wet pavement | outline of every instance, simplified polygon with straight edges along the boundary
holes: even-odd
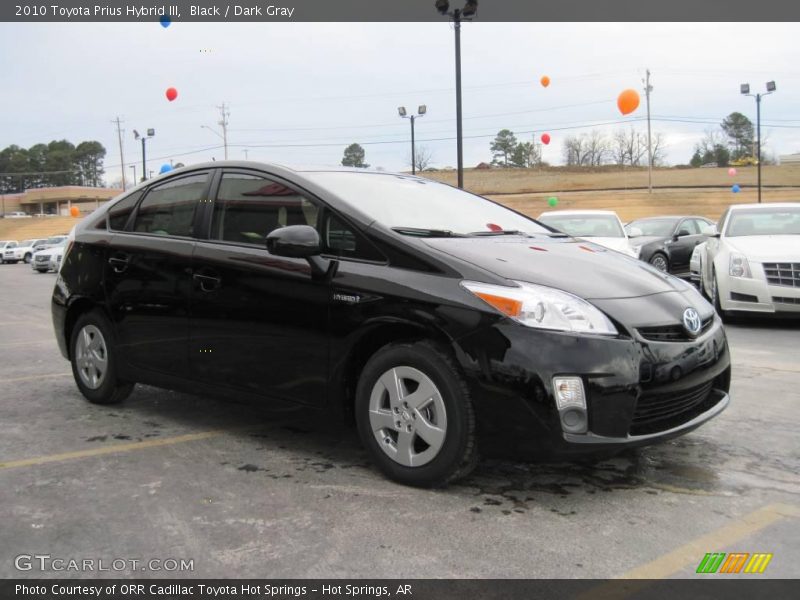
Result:
[[[94,576],[289,577],[614,577],[633,572],[690,577],[706,551],[772,552],[774,556],[764,577],[797,577],[800,552],[800,396],[799,323],[758,320],[735,323],[727,327],[734,365],[731,406],[718,418],[680,439],[608,458],[561,463],[531,463],[485,459],[470,477],[444,490],[428,491],[402,487],[385,480],[370,464],[353,431],[326,416],[301,410],[268,411],[264,407],[209,399],[139,385],[126,403],[112,407],[91,406],[82,399],[54,342],[48,303],[55,276],[34,274],[27,265],[0,265],[0,287],[4,300],[0,326],[0,527],[0,577],[64,576],[64,572],[16,571],[14,561],[21,554],[45,553],[62,558],[192,559],[194,570],[87,573]],[[662,557],[685,547],[684,558],[667,566]],[[686,546],[699,538],[708,550]],[[764,509],[775,518],[752,519]]]

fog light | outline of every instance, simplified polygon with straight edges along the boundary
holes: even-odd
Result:
[[[553,382],[554,395],[561,422],[562,430],[569,433],[585,433],[588,428],[585,394],[581,377],[554,377]]]
[[[581,378],[577,377],[554,377],[553,384],[557,407],[559,411],[565,410],[566,408],[573,407],[586,408],[585,396]]]

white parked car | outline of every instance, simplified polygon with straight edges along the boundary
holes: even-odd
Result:
[[[800,203],[740,204],[729,207],[719,221],[719,231],[704,244],[696,259],[701,279],[701,290],[708,295],[721,315],[729,311],[742,311],[762,313],[792,313],[800,316]]]
[[[16,211],[5,214],[5,218],[28,218],[31,216],[26,213],[21,211]]]
[[[5,262],[4,255],[6,249],[12,249],[18,245],[18,242],[15,240],[2,240],[0,243],[0,264],[3,264]]]
[[[46,245],[48,241],[45,237],[38,239],[31,239],[22,241],[15,247],[4,250],[3,255],[4,262],[16,263],[23,260],[26,263],[30,263],[34,252],[40,249]]]
[[[571,236],[588,240],[613,250],[638,258],[638,254],[633,248],[620,220],[615,212],[602,210],[563,210],[543,212],[538,218],[539,221]]]
[[[57,244],[35,252],[32,257],[31,266],[33,270],[42,273],[52,270],[57,271],[60,262],[60,258],[63,254],[64,248],[66,244],[66,238],[65,238]]]

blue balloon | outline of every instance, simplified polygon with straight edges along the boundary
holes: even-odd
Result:
[[[164,163],[160,168],[159,173],[159,174],[163,174],[171,171],[174,168],[169,164]]]
[[[160,17],[160,22],[163,27],[166,28],[171,24],[171,19],[169,15],[165,14]]]
[[[731,189],[732,192],[735,193],[739,193],[741,188],[740,187],[738,184],[734,184]]]

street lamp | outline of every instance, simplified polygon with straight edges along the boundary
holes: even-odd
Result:
[[[147,177],[146,156],[146,140],[155,136],[155,130],[152,128],[148,128],[145,136],[140,135],[137,130],[133,130],[136,140],[141,139],[142,147],[142,181],[146,181]]]
[[[412,174],[415,174],[416,170],[415,141],[415,130],[414,126],[416,118],[424,116],[427,110],[425,105],[420,105],[418,108],[418,115],[408,115],[404,106],[398,107],[398,113],[401,118],[409,118],[411,125],[411,147],[412,169]]]
[[[471,20],[477,12],[478,0],[468,0],[462,9],[449,10],[450,4],[448,0],[435,0],[435,7],[440,14],[449,16],[454,23],[455,37],[456,95],[457,123],[457,155],[458,177],[458,187],[463,189],[463,143],[462,120],[461,81],[460,25],[462,20]]]
[[[762,96],[768,95],[776,91],[776,85],[774,81],[770,81],[766,83],[766,93],[750,94],[750,85],[747,83],[740,85],[740,94],[756,98],[757,112],[757,153],[758,191],[758,203],[761,203],[762,198],[761,183],[761,146],[760,123],[760,105]]]

